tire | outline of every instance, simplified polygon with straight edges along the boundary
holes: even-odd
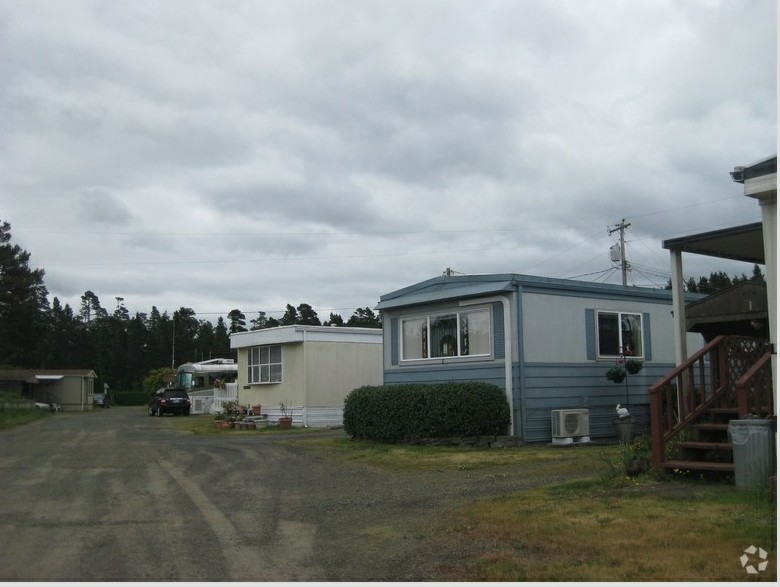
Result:
[[[161,417],[163,416],[163,412],[161,408],[159,406],[156,413],[157,417]]]
[[[155,415],[155,410],[153,406],[151,404],[148,408],[148,414],[150,417]]]

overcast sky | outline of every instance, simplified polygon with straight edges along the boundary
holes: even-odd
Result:
[[[759,208],[727,174],[735,168],[777,152],[776,0],[425,0],[215,1],[0,0],[0,219],[12,223],[12,240],[32,254],[31,266],[42,268],[50,295],[78,310],[82,293],[91,289],[110,312],[120,296],[131,313],[188,307],[212,322],[235,307],[251,318],[260,310],[279,317],[287,304],[309,303],[325,321],[331,311],[348,318],[356,307],[375,306],[381,295],[441,274],[447,267],[464,274],[507,272],[620,283],[608,255],[618,236],[607,231],[626,218],[631,285],[664,286],[670,274],[664,239],[761,220]],[[695,277],[717,270],[750,275],[753,266],[687,255],[685,273]]]

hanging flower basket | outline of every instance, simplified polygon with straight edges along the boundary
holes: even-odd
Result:
[[[616,366],[609,369],[606,374],[607,379],[616,383],[620,383],[625,380],[626,374],[626,368],[620,366]]]
[[[638,373],[643,367],[643,362],[639,360],[635,359],[628,359],[625,363],[625,368],[628,373],[632,375]]]

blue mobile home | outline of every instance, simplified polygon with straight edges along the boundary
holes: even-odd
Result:
[[[676,366],[671,291],[512,274],[485,275],[441,276],[381,296],[377,308],[383,312],[384,384],[477,380],[493,383],[506,390],[512,413],[512,433],[527,442],[550,442],[552,433],[551,410],[588,409],[590,437],[615,436],[612,420],[617,403],[625,404],[640,422],[648,421],[648,386]],[[606,371],[616,365],[622,352],[642,360],[645,368],[618,385],[606,379]],[[701,344],[700,335],[692,335],[691,349]]]

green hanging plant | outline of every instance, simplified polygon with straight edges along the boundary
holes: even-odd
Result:
[[[606,378],[611,381],[615,383],[619,383],[623,382],[626,376],[626,368],[621,366],[615,366],[606,371]]]
[[[639,360],[635,359],[628,359],[625,363],[625,368],[628,373],[632,375],[638,373],[643,367],[643,362]]]

